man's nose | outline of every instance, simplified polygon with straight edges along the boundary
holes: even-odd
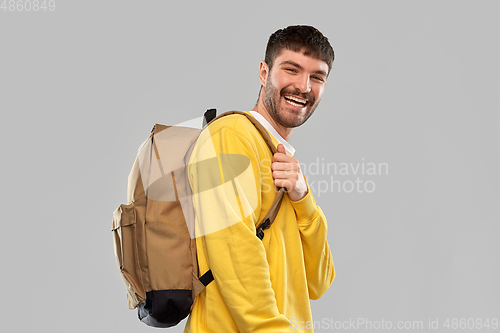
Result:
[[[296,88],[298,88],[301,92],[302,93],[309,93],[311,90],[311,84],[309,75],[302,75],[298,77],[296,83]]]

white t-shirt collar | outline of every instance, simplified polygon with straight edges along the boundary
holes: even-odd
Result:
[[[290,143],[283,138],[274,128],[261,114],[256,111],[249,111],[270,133],[276,140],[284,146],[286,151],[292,156],[294,155],[295,151],[295,150]]]

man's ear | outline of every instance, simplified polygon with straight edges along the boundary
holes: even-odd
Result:
[[[266,62],[265,61],[261,61],[260,63],[259,70],[259,76],[260,82],[262,86],[265,86],[267,79],[268,74],[269,76],[269,68]]]

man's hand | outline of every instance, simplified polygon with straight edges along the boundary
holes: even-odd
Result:
[[[298,160],[286,154],[286,150],[282,144],[279,144],[277,148],[278,152],[274,154],[271,167],[274,184],[278,187],[284,187],[287,191],[289,198],[293,201],[298,201],[304,197],[308,192],[308,188],[300,168]]]

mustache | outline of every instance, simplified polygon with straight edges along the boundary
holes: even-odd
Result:
[[[290,90],[282,89],[281,92],[281,96],[286,95],[284,94],[294,95],[307,100],[311,103],[308,105],[313,105],[315,102],[315,98],[309,93],[301,93],[300,90]]]

